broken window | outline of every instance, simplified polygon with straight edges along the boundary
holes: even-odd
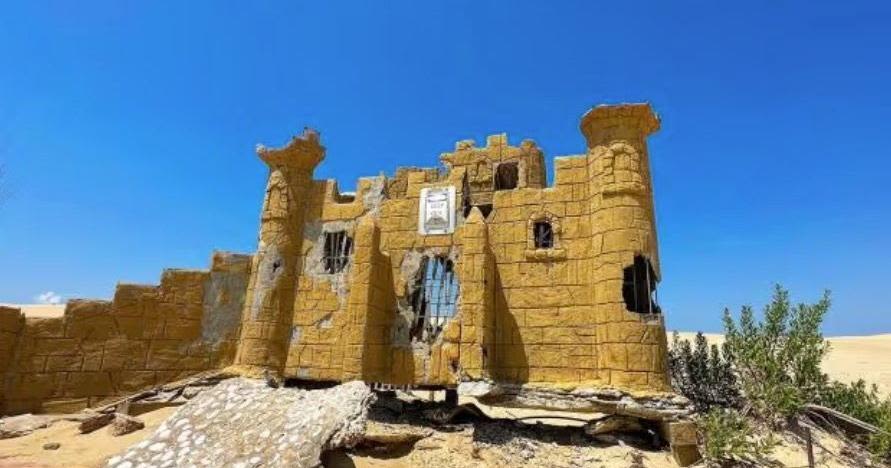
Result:
[[[324,249],[323,262],[326,273],[331,274],[337,273],[343,271],[349,261],[349,258],[352,252],[352,240],[345,231],[336,231],[332,232],[326,232],[324,236]]]
[[[658,280],[649,258],[642,255],[635,255],[633,264],[623,269],[623,279],[622,294],[627,310],[640,313],[660,314],[661,310],[657,302],[656,285]]]
[[[502,163],[497,166],[494,181],[494,190],[506,190],[515,189],[518,185],[519,172],[518,171],[518,163],[514,162],[509,163]]]
[[[541,221],[537,221],[533,223],[533,229],[534,245],[536,249],[550,249],[554,247],[554,236],[552,224],[549,221],[543,220]]]
[[[471,191],[469,183],[467,174],[465,173],[462,183],[462,203],[464,218],[468,217],[472,208],[471,197]]]
[[[411,299],[414,318],[410,334],[413,340],[433,341],[442,329],[446,322],[455,315],[458,292],[458,283],[455,274],[453,261],[444,256],[428,256],[423,259]]]

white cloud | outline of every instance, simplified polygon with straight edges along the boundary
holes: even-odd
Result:
[[[35,297],[35,301],[40,304],[50,304],[54,305],[61,304],[63,301],[62,297],[54,292],[50,291],[42,293]]]

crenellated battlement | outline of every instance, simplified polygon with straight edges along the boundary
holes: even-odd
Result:
[[[104,398],[207,369],[224,368],[251,376],[267,372],[300,380],[337,381],[359,378],[372,383],[456,389],[460,383],[485,381],[499,385],[544,388],[596,388],[648,393],[668,391],[665,328],[654,292],[660,276],[647,138],[660,124],[648,103],[594,107],[581,118],[580,127],[586,143],[578,155],[560,156],[554,160],[554,183],[548,187],[544,151],[533,139],[510,145],[506,134],[490,135],[482,148],[472,140],[459,140],[452,151],[440,154],[438,168],[400,167],[392,176],[360,177],[354,194],[341,193],[335,180],[314,180],[313,171],[326,155],[317,131],[307,129],[280,148],[257,147],[257,155],[269,168],[256,254],[249,257],[215,256],[211,271],[166,270],[159,285],[119,285],[111,302],[72,302],[64,317],[39,323],[0,307],[0,363],[5,382],[0,398],[10,412],[91,405]]]

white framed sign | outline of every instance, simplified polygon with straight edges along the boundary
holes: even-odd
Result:
[[[455,231],[455,205],[456,191],[454,186],[447,187],[431,188],[423,188],[420,193],[418,230],[420,234],[426,235],[449,234]]]

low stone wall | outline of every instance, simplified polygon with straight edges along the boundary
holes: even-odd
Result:
[[[62,318],[27,318],[17,309],[0,306],[0,414],[17,414],[27,412],[69,412],[96,405],[105,400],[176,380],[190,374],[231,365],[239,332],[240,318],[250,267],[250,256],[215,252],[210,271],[180,270],[165,270],[158,286],[118,284],[112,301],[74,300],[69,302]]]

